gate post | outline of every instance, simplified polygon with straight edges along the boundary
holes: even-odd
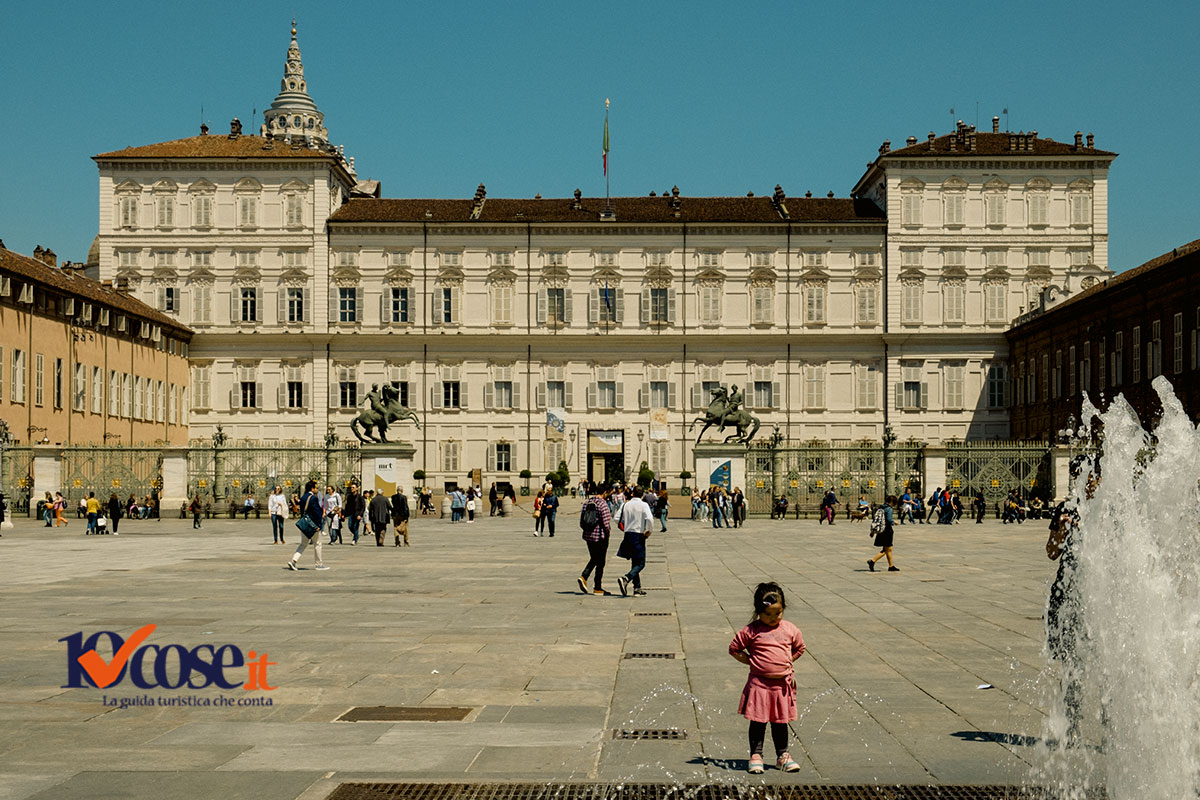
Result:
[[[1070,463],[1073,456],[1072,447],[1068,445],[1052,445],[1049,452],[1050,464],[1049,476],[1051,481],[1049,503],[1056,504],[1063,500],[1070,490]]]
[[[65,493],[62,481],[62,450],[54,445],[33,445],[32,471],[33,475],[32,488],[30,496],[29,513],[30,518],[37,518],[37,505],[39,500],[43,500],[47,491],[53,496],[54,492],[61,491]]]
[[[947,487],[947,449],[943,447],[933,447],[925,446],[924,451],[924,479],[922,489],[922,493],[933,491],[928,487],[941,488]]]
[[[172,513],[177,505],[187,505],[189,501],[188,494],[188,447],[167,447],[162,450],[162,483],[159,500],[159,512],[161,518],[172,518],[166,515]]]

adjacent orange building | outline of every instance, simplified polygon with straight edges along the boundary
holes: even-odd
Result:
[[[89,278],[71,265],[56,266],[55,253],[38,247],[32,258],[8,251],[0,240],[0,418],[7,424],[14,443],[82,444],[187,443],[188,368],[187,353],[192,331],[172,318],[123,293]]]

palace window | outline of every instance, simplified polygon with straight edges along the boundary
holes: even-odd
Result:
[[[920,324],[922,320],[922,302],[924,290],[923,282],[914,280],[907,280],[902,283],[902,297],[901,320],[902,324]]]
[[[109,416],[116,417],[120,417],[121,381],[119,373],[115,371],[110,371],[109,376]],[[193,376],[193,385],[195,385],[196,378]],[[194,372],[198,368],[192,368]]]
[[[919,226],[922,222],[922,207],[923,197],[921,193],[915,192],[906,192],[902,194],[902,225],[909,226]]]
[[[826,286],[824,282],[806,282],[803,289],[805,302],[805,324],[816,325],[825,324],[825,304]]]
[[[1029,219],[1028,224],[1032,227],[1044,227],[1048,225],[1049,221],[1049,195],[1045,192],[1038,191],[1029,193],[1028,198],[1028,211]]]
[[[821,410],[825,408],[825,365],[815,365],[811,364],[804,367],[805,410]]]
[[[756,286],[751,289],[752,312],[751,317],[752,324],[761,325],[768,325],[774,323],[774,289],[770,286]]]
[[[192,209],[193,227],[200,228],[211,228],[212,222],[213,196],[208,194],[194,195],[192,201]]]
[[[1007,323],[1007,305],[1008,287],[1006,282],[994,280],[985,284],[985,291],[986,321],[990,323]]]
[[[1071,224],[1074,226],[1085,226],[1091,224],[1091,206],[1092,196],[1090,192],[1072,192],[1069,197]]]
[[[985,194],[985,203],[986,221],[988,226],[998,227],[1006,225],[1006,202],[1007,198],[1005,193],[996,191],[990,191]]]
[[[103,410],[103,370],[99,367],[93,367],[91,375],[91,389],[92,393],[91,402],[91,412],[95,414],[101,414]]]
[[[951,281],[943,285],[944,322],[948,324],[963,324],[965,320],[965,288],[962,281]]]
[[[989,409],[999,409],[1007,406],[1007,368],[1003,365],[990,365],[987,371],[987,401]]]
[[[856,409],[861,410],[873,410],[877,408],[879,377],[879,368],[873,364],[861,364],[856,367]]]
[[[302,195],[293,193],[286,196],[284,200],[284,206],[285,226],[291,228],[298,228],[303,226],[303,199]]]
[[[856,286],[856,293],[857,321],[859,325],[876,325],[878,321],[878,285],[873,282],[865,282]]]
[[[411,321],[410,316],[411,287],[390,287],[387,293],[388,303],[388,313],[386,320],[394,324],[407,324]]]
[[[496,326],[508,326],[513,324],[514,286],[509,283],[498,283],[491,286],[492,313],[492,324]]]
[[[949,410],[960,410],[964,408],[964,384],[965,364],[947,364],[943,366],[942,373],[944,392],[944,407]]]
[[[722,287],[718,285],[701,285],[698,290],[699,320],[701,324],[717,324],[721,322],[721,309]]]
[[[944,212],[944,225],[948,227],[960,227],[964,225],[965,219],[965,196],[963,192],[948,192],[943,196]]]

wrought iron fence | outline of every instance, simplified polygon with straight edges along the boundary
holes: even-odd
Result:
[[[278,484],[289,494],[301,491],[308,480],[347,486],[351,481],[361,482],[360,451],[356,445],[344,443],[329,447],[302,444],[269,446],[251,443],[244,443],[215,448],[211,446],[193,446],[188,452],[188,496],[198,495],[218,505],[230,502],[240,502],[245,495],[254,495],[261,502],[273,486]]]
[[[989,507],[1003,500],[1012,489],[1019,489],[1025,495],[1034,494],[1049,500],[1052,489],[1050,476],[1051,462],[1049,445],[1044,442],[991,441],[987,442],[957,442],[947,444],[946,472],[948,488],[972,495],[981,490]]]
[[[33,482],[32,476],[33,448],[28,446],[8,446],[3,449],[3,459],[0,465],[1,483],[8,504],[12,513],[28,513],[29,505]]]
[[[135,495],[138,500],[155,493],[162,485],[162,448],[147,446],[124,446],[118,447],[95,445],[62,448],[62,490],[69,509],[73,509],[80,499],[92,492],[104,503],[111,493],[123,499],[128,494]]]

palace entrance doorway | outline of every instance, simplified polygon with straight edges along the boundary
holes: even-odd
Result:
[[[589,430],[587,442],[587,479],[596,484],[604,484],[625,479],[624,430]]]

